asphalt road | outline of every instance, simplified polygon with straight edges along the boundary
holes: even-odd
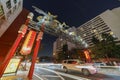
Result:
[[[38,67],[36,68],[35,69],[34,75],[33,79],[36,80],[42,80],[40,79],[45,80],[88,80],[90,79],[80,77],[78,76],[73,75],[64,73],[65,72],[55,71],[50,69]]]
[[[85,76],[81,73],[76,71],[70,71],[67,73],[66,73],[63,71],[59,69],[60,70],[55,70],[52,68],[53,69],[41,67],[37,66],[35,69],[34,75],[33,79],[36,80],[120,80],[120,75],[118,73],[117,74],[113,68],[113,70],[109,69],[111,70],[107,69],[108,70],[104,69],[99,69],[98,73],[93,75]]]

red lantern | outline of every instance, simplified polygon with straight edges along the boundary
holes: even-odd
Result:
[[[20,51],[20,52],[22,55],[26,55],[30,54],[31,51],[35,40],[36,34],[36,32],[32,30],[30,30],[26,38]]]

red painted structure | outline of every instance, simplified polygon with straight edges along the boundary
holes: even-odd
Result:
[[[5,58],[5,59],[1,65],[0,66],[0,79],[4,73],[5,70],[11,58],[13,57],[16,50],[21,40],[26,33],[27,29],[26,25],[27,27],[30,20],[30,18],[27,18],[26,22],[25,23],[26,27],[25,25],[25,28],[23,28],[18,31],[18,35],[15,41],[10,50]]]
[[[30,54],[35,40],[36,35],[36,31],[32,30],[30,30],[29,33],[28,33],[26,38],[24,42],[20,51],[20,52],[22,55],[26,55]]]
[[[32,57],[32,62],[29,72],[28,76],[29,80],[32,80],[34,69],[34,68],[36,61],[37,57],[40,44],[42,39],[43,34],[42,30],[41,32],[39,32],[38,36],[37,34],[36,42],[33,55],[35,57]]]

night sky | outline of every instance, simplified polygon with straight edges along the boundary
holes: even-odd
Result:
[[[101,13],[108,9],[112,9],[118,7],[120,7],[120,0],[23,0],[23,4],[24,8],[25,8],[34,13],[35,13],[36,16],[40,15],[36,13],[32,7],[32,5],[37,7],[43,10],[43,11],[53,13],[51,14],[56,15],[59,17],[57,18],[62,24],[62,22],[66,22],[66,24],[72,27],[73,26],[78,27],[84,23],[88,21]],[[53,43],[54,42],[56,38],[53,36],[46,34],[44,34],[42,42],[42,48],[39,53],[39,56],[48,56],[46,55],[50,56],[52,55],[52,51]]]

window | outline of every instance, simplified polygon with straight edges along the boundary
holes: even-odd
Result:
[[[68,64],[76,64],[78,62],[76,61],[68,61]]]
[[[8,0],[6,3],[7,8],[10,9],[11,8],[11,4],[10,0]]]
[[[18,6],[21,6],[22,5],[21,1],[19,1]]]
[[[81,27],[80,30],[83,31],[85,30]]]
[[[0,16],[2,16],[4,14],[2,6],[0,6]]]
[[[14,0],[15,5],[17,2],[17,0]]]
[[[0,4],[0,28],[3,23],[5,19],[3,9],[3,8]]]
[[[13,12],[15,12],[16,8],[16,4],[13,8]]]
[[[66,63],[68,61],[63,61],[63,63]]]
[[[11,9],[7,14],[7,17],[10,17],[11,13]]]
[[[88,35],[84,34],[83,34],[84,37]]]

